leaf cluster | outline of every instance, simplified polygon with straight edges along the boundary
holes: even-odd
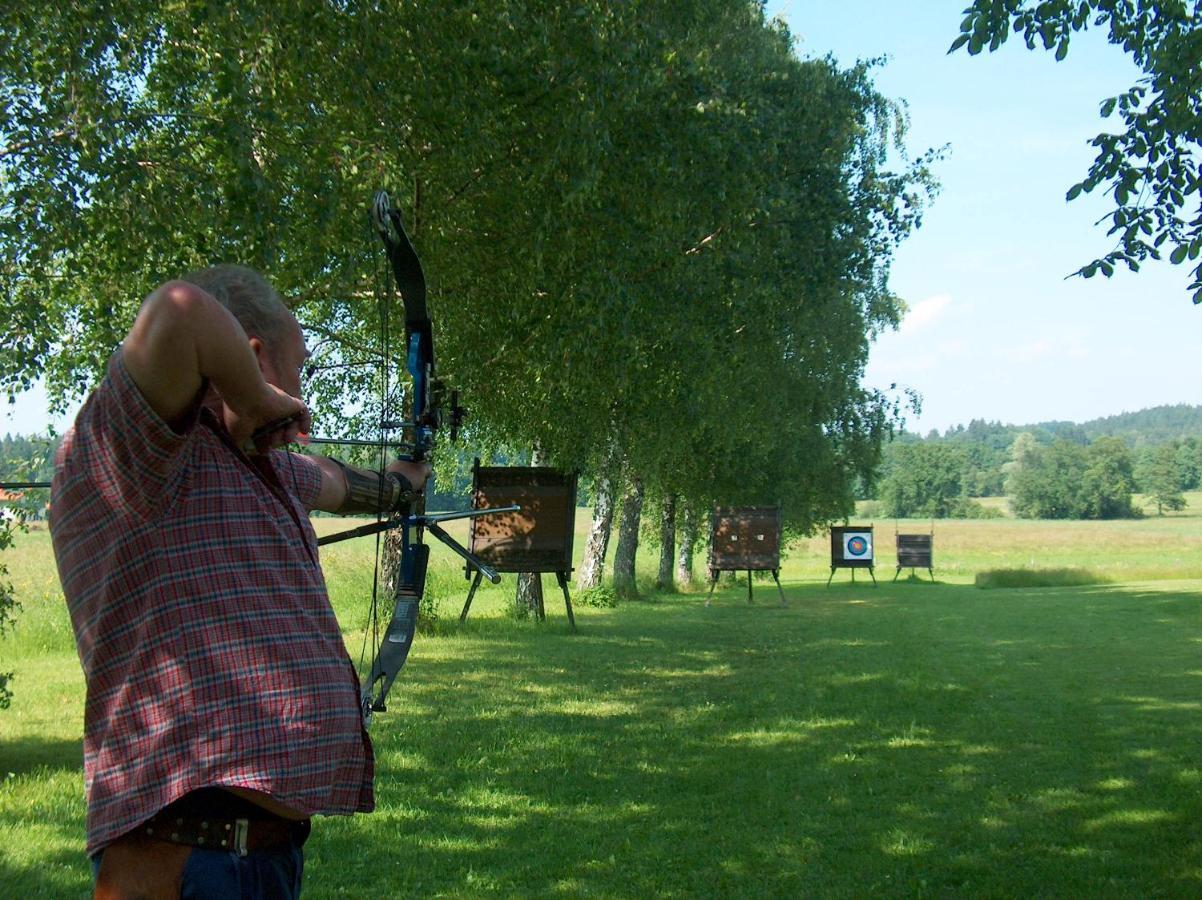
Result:
[[[1066,58],[1072,36],[1091,27],[1105,29],[1110,43],[1122,47],[1144,74],[1126,91],[1100,103],[1101,118],[1118,117],[1120,129],[1098,134],[1091,142],[1097,154],[1085,178],[1066,192],[1068,201],[1100,188],[1113,197],[1115,208],[1103,218],[1116,242],[1113,249],[1074,272],[1089,279],[1099,272],[1109,278],[1120,263],[1137,272],[1146,259],[1161,259],[1166,252],[1171,264],[1194,263],[1190,288],[1195,303],[1202,303],[1202,132],[1202,2],[1182,0],[977,0],[968,8],[950,52],[965,47],[970,54],[997,50],[1012,32],[1022,35],[1027,47],[1054,50],[1057,61]]]

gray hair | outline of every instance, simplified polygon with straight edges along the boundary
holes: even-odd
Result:
[[[290,311],[278,293],[262,275],[248,267],[232,264],[220,264],[184,275],[181,279],[199,287],[211,295],[237,319],[249,337],[257,337],[273,348],[278,345],[292,319]]]

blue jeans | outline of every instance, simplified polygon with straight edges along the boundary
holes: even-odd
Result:
[[[303,850],[295,845],[284,848],[254,851],[243,857],[228,851],[193,848],[183,870],[181,900],[293,900],[300,897],[303,868]],[[99,871],[103,849],[91,858],[94,883]]]

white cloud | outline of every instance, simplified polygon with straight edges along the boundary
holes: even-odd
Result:
[[[904,334],[912,333],[928,326],[941,317],[952,303],[952,297],[947,294],[937,294],[920,301],[909,310],[902,322],[899,331]]]

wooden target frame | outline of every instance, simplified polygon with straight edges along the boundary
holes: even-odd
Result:
[[[756,571],[770,571],[778,589],[782,606],[787,604],[779,578],[781,542],[781,517],[779,507],[773,506],[755,507],[716,507],[711,520],[710,553],[708,572],[711,582],[706,604],[710,603],[720,571],[746,571],[748,576],[748,602],[753,603],[752,573]]]
[[[926,568],[933,583],[933,524],[931,531],[925,534],[921,533],[904,534],[895,531],[897,559],[895,575],[893,581],[896,581],[902,569],[909,566],[912,576],[916,568]]]
[[[572,628],[576,627],[567,583],[572,567],[578,475],[547,467],[481,466],[478,457],[473,464],[472,509],[517,505],[521,510],[470,519],[469,529],[469,551],[499,573],[554,573],[563,593],[568,620]],[[483,577],[477,569],[460,617],[461,623],[466,620],[473,599]],[[546,615],[540,590],[536,612],[541,621]],[[472,578],[473,569],[465,564],[465,578]]]
[[[867,569],[875,587],[875,549],[874,526],[870,524],[865,526],[858,525],[832,526],[830,531],[831,549],[831,573],[827,584],[828,588],[837,569],[842,568],[850,569],[854,584],[856,569]],[[862,558],[847,555],[848,540],[854,541],[856,537],[866,535],[868,544],[866,556]]]

